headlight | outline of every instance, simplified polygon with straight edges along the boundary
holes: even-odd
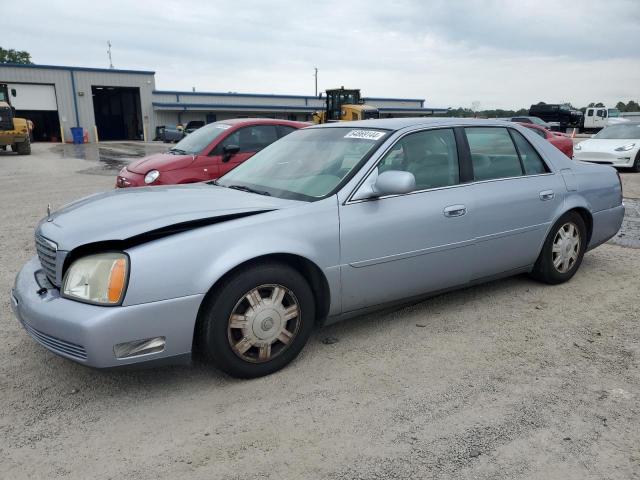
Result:
[[[144,181],[146,184],[150,184],[154,182],[159,178],[160,174],[160,172],[156,170],[150,170],[145,176]]]
[[[573,148],[575,152],[576,149],[577,151],[578,149],[578,151],[582,149],[583,148],[579,145],[581,144],[576,144],[576,146],[575,144]]]
[[[616,148],[615,151],[627,151],[631,150],[635,147],[635,143],[630,143],[632,144],[627,144],[627,145]]]
[[[126,254],[118,252],[111,252],[91,255],[78,259],[70,266],[65,275],[62,288],[62,292],[64,296],[90,303],[109,305],[115,305],[120,304],[124,296],[128,279],[129,265],[129,260]]]

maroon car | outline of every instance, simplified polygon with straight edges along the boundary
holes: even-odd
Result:
[[[231,119],[208,124],[188,135],[165,153],[155,154],[130,163],[119,172],[116,181],[116,187],[120,188],[153,185],[184,184],[217,179],[271,143],[293,131],[311,125],[307,123],[283,120],[263,119]]]
[[[532,130],[537,134],[548,141],[561,151],[569,158],[573,158],[573,141],[571,137],[561,132],[555,132],[538,125],[530,123],[518,122],[521,125]]]

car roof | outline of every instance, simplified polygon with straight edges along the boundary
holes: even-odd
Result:
[[[495,119],[455,118],[457,117],[432,117],[428,118],[422,117],[407,117],[405,118],[373,119],[366,120],[335,122],[319,125],[315,125],[310,128],[335,128],[339,127],[346,128],[374,128],[392,130],[400,130],[405,128],[422,126],[427,127],[450,126],[499,126],[512,125],[514,123]]]
[[[233,119],[227,119],[218,121],[215,123],[222,123],[235,126],[238,125],[245,125],[262,124],[271,125],[275,124],[297,126],[297,127],[310,125],[309,123],[305,122],[285,120],[283,119],[259,118],[235,118]]]

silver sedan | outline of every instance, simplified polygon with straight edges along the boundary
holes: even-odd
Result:
[[[614,168],[572,161],[534,133],[516,124],[497,121],[416,118],[337,123],[307,128],[283,137],[214,183],[118,190],[87,197],[46,216],[35,231],[37,254],[18,274],[11,301],[17,318],[36,341],[57,354],[92,367],[111,367],[144,362],[173,362],[189,359],[194,351],[230,375],[253,378],[271,373],[291,362],[305,345],[314,325],[330,323],[396,303],[410,302],[448,290],[523,272],[550,284],[565,282],[575,274],[585,253],[617,234],[624,212],[620,180]]]

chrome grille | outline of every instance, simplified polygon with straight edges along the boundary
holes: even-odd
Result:
[[[83,346],[68,342],[46,334],[34,328],[24,321],[22,325],[32,338],[45,347],[55,352],[56,353],[68,355],[68,356],[82,360],[87,360],[87,355],[86,350]]]
[[[54,285],[59,286],[57,282],[56,271],[57,245],[49,240],[38,234],[35,237],[36,250],[41,264],[48,278]]]

